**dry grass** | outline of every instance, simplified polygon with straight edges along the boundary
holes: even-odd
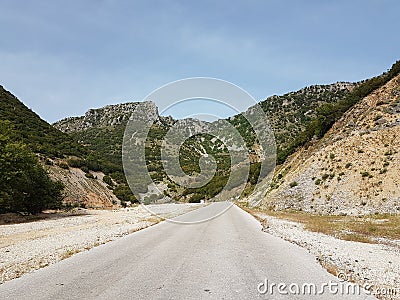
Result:
[[[377,243],[379,238],[382,238],[400,240],[400,214],[381,214],[355,217],[357,216],[331,216],[311,214],[302,212],[282,211],[274,211],[251,209],[245,207],[241,207],[253,215],[261,213],[287,220],[301,223],[305,225],[305,229],[315,232],[318,232],[334,236],[340,239],[368,243]]]
[[[82,251],[78,249],[72,249],[68,250],[61,255],[60,259],[62,260],[70,257],[77,253],[81,252]]]

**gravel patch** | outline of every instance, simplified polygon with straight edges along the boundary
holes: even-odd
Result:
[[[330,272],[342,279],[354,282],[362,286],[369,288],[376,297],[380,299],[400,299],[400,241],[393,240],[388,244],[372,244],[341,240],[325,234],[305,230],[303,224],[285,220],[274,217],[261,213],[254,213],[255,216],[262,220],[264,231],[273,235],[284,239],[307,249],[311,254],[316,256],[317,260]]]
[[[25,223],[6,225],[0,225],[0,283],[16,278],[28,272],[55,263],[72,255],[110,241],[160,222],[164,218],[171,218],[201,207],[204,204],[164,204],[156,205],[140,206],[118,210],[81,210],[79,215],[68,216]]]

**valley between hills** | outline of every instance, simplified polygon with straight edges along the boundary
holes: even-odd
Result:
[[[67,118],[52,124],[47,123],[4,88],[0,86],[0,160],[2,164],[0,176],[0,230],[5,232],[1,237],[0,250],[3,258],[0,267],[3,282],[28,272],[160,221],[141,211],[140,203],[162,206],[167,197],[169,207],[180,207],[178,211],[166,209],[165,218],[177,216],[198,207],[208,206],[199,203],[230,200],[260,221],[264,231],[305,248],[318,259],[319,263],[334,275],[344,271],[355,283],[362,285],[367,282],[378,288],[394,289],[400,287],[400,174],[400,62],[396,62],[391,69],[376,77],[355,83],[339,82],[328,85],[314,85],[283,95],[270,97],[259,103],[269,120],[275,138],[276,154],[266,158],[261,155],[262,142],[244,116],[252,110],[226,119],[243,137],[250,164],[249,175],[244,183],[234,183],[221,194],[228,180],[231,164],[227,156],[228,149],[222,141],[201,133],[205,129],[212,128],[216,124],[194,119],[183,119],[182,126],[194,134],[181,146],[179,161],[185,174],[195,175],[200,173],[199,161],[203,154],[212,155],[215,159],[217,168],[214,176],[205,186],[193,188],[181,187],[166,174],[161,159],[161,144],[168,131],[178,121],[168,116],[160,116],[154,102],[132,102],[91,109],[84,116]],[[146,141],[146,163],[153,184],[144,183],[138,199],[130,190],[122,163],[122,150],[125,127],[135,109],[140,109],[142,117],[155,117],[157,121],[152,126]],[[20,236],[32,226],[43,226],[41,230],[48,231],[52,222],[63,224],[60,228],[70,226],[61,222],[80,223],[69,233],[79,235],[79,241],[63,236],[69,241],[54,248],[46,246],[46,255],[28,252],[22,262],[10,256],[10,247],[23,249],[26,241]],[[29,238],[29,242],[41,245],[47,239],[56,239],[64,229],[56,230]],[[266,162],[275,167],[266,174],[261,173],[261,165]],[[397,295],[375,295],[380,299],[399,299]],[[104,234],[104,225],[116,225]],[[54,254],[54,259],[42,260]],[[124,226],[123,234],[118,232]]]

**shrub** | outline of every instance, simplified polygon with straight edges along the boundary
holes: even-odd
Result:
[[[94,179],[94,177],[92,173],[85,173],[85,175],[87,178]]]
[[[198,194],[194,194],[189,200],[189,203],[200,203],[200,202],[203,198],[203,196]]]
[[[103,178],[103,182],[104,182],[109,185],[112,186],[113,184],[111,177],[107,175],[106,174]]]
[[[369,172],[365,171],[364,171],[360,173],[362,177],[367,177],[372,178],[373,177]]]
[[[298,185],[299,184],[295,181],[294,181],[289,184],[291,188],[292,188]]]
[[[113,192],[117,198],[123,201],[131,201],[131,203],[138,202],[137,200],[130,189],[129,186],[122,184],[121,184],[116,187],[115,188]]]
[[[50,159],[46,158],[44,164],[45,162],[45,166],[46,165],[52,166],[53,164],[53,163]]]
[[[68,161],[68,165],[71,167],[76,168],[80,168],[84,165],[84,161],[81,159],[69,159]]]
[[[69,169],[69,167],[67,163],[65,162],[61,162],[57,165],[61,168],[64,169]]]

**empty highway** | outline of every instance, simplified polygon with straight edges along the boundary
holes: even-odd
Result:
[[[181,216],[176,219],[187,222],[200,220],[214,216],[216,212],[228,208],[223,214],[208,221],[194,224],[179,224],[166,221],[87,251],[75,255],[62,261],[0,285],[0,299],[183,299],[375,299],[364,295],[335,295],[329,291],[326,285],[332,281],[339,282],[337,278],[326,272],[306,250],[261,231],[261,225],[251,216],[239,208],[224,202],[213,204]],[[313,295],[296,292],[296,287],[304,288],[304,284],[316,285],[319,293],[323,287],[326,291],[321,295]],[[289,286],[278,291],[276,285],[281,283]]]

